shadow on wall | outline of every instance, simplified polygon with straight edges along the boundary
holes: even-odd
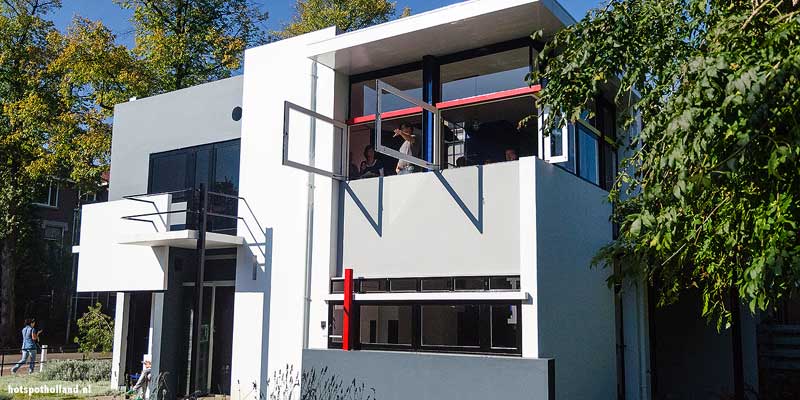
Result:
[[[484,175],[483,166],[480,165],[472,167],[476,170],[476,182],[477,210],[471,210],[459,193],[451,184],[441,171],[432,171],[436,178],[469,220],[479,233],[483,233],[484,215],[483,211],[484,207],[483,201],[484,191],[483,185],[484,181]],[[374,213],[369,209],[365,203],[352,188],[349,182],[343,182],[344,190],[361,212],[373,228],[379,237],[382,237],[383,232],[384,190],[384,175],[366,182],[377,182],[376,209]]]
[[[301,373],[288,364],[284,369],[274,372],[272,377],[267,382],[266,386],[267,393],[261,393],[260,399],[279,400],[376,400],[375,388],[367,387],[364,382],[359,382],[355,379],[346,382],[341,378],[330,372],[327,366],[321,369],[312,368],[305,370]]]

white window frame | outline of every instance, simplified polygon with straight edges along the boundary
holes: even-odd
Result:
[[[284,101],[284,108],[283,145],[282,165],[291,167],[312,173],[338,180],[347,180],[349,168],[349,155],[348,151],[349,143],[349,126],[343,121],[336,120],[288,101]],[[292,110],[308,116],[313,120],[320,120],[332,125],[336,128],[342,129],[339,149],[341,160],[340,173],[328,171],[312,166],[293,161],[289,159],[289,141],[290,115]]]
[[[32,204],[37,206],[56,209],[58,208],[60,197],[60,189],[58,185],[55,185],[55,197],[53,192],[54,186],[53,181],[48,181],[48,194],[47,203],[42,203],[35,201]]]
[[[408,96],[400,90],[378,79],[376,82],[376,102],[375,125],[375,151],[397,159],[406,161],[410,163],[429,170],[439,170],[441,164],[439,160],[441,157],[439,149],[440,145],[441,117],[440,110],[434,106],[418,99]],[[392,94],[412,104],[432,113],[434,118],[433,147],[433,162],[429,162],[424,159],[404,154],[397,150],[387,147],[382,144],[382,96],[384,92]]]
[[[540,151],[543,160],[549,163],[560,163],[569,161],[569,129],[568,124],[564,124],[559,128],[555,128],[561,130],[561,142],[562,154],[558,155],[552,155],[552,134],[544,135],[544,127],[548,119],[552,113],[549,107],[545,107],[540,110],[538,121],[538,139]]]

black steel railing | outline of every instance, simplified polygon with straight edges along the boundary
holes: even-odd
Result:
[[[255,215],[249,202],[243,197],[232,194],[196,189],[185,189],[158,193],[152,193],[123,196],[124,199],[152,204],[154,212],[123,216],[121,219],[149,223],[158,231],[158,227],[155,222],[156,217],[167,230],[180,230],[184,229],[197,230],[204,218],[206,222],[206,232],[231,235],[237,235],[237,221],[241,221],[253,241],[257,242],[266,241],[266,232]],[[168,194],[173,196],[168,210],[160,210],[158,204],[149,198]],[[169,216],[182,214],[185,216],[184,223],[173,224],[169,220]],[[248,218],[239,215],[240,202],[246,212]],[[174,204],[186,203],[185,208],[173,209]],[[248,220],[252,221],[257,229],[256,234]]]

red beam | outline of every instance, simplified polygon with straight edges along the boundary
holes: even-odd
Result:
[[[344,269],[344,295],[343,320],[342,349],[346,351],[351,350],[351,325],[352,327],[351,317],[353,298],[353,269]]]
[[[541,85],[532,85],[534,86],[507,90],[488,94],[447,101],[436,103],[435,107],[441,110],[478,104],[481,103],[500,100],[527,95],[531,95],[541,90]],[[421,107],[413,107],[409,108],[385,112],[380,115],[384,119],[402,117],[421,113],[423,111]],[[376,114],[354,117],[346,122],[350,125],[354,125],[372,122],[376,120]]]

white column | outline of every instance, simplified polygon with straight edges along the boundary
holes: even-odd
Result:
[[[125,386],[124,378],[126,359],[128,323],[129,318],[130,294],[120,292],[116,294],[116,304],[114,330],[114,335],[112,361],[112,372],[110,381],[110,385],[113,391]]]
[[[153,293],[152,296],[148,345],[148,352],[151,357],[151,371],[150,392],[158,382],[158,377],[160,369],[160,358],[162,338],[163,313],[164,299],[164,293]]]
[[[650,361],[648,304],[646,283],[636,282],[628,282],[624,285],[622,294],[623,320],[623,333],[625,345],[624,355],[625,365],[625,392],[626,399],[635,400],[650,400]]]
[[[536,206],[535,157],[527,157],[519,159],[519,189],[520,193],[519,206],[519,254],[521,286],[521,291],[528,294],[528,300],[522,302],[522,357],[539,358],[538,300],[537,279],[537,253]]]

